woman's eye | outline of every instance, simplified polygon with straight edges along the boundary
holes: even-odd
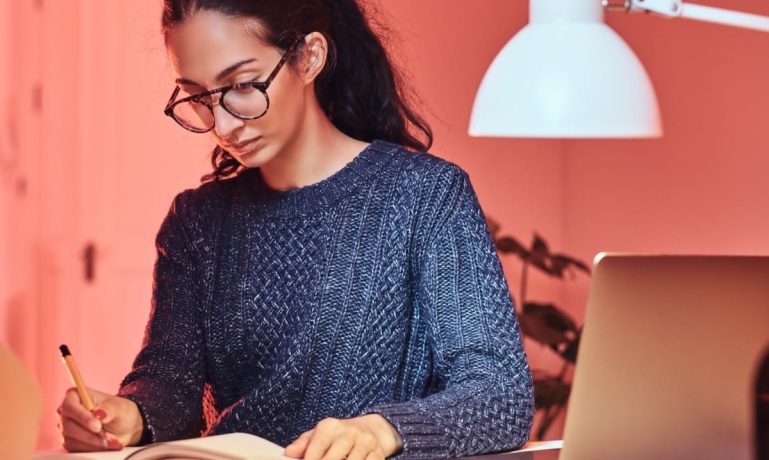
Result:
[[[246,82],[244,83],[240,83],[233,86],[233,91],[238,93],[241,94],[249,94],[255,91],[257,91],[250,82]]]
[[[206,91],[206,89],[195,85],[191,86],[186,85],[181,83],[180,88],[180,89],[183,93],[187,93],[189,95],[193,95],[201,93]]]

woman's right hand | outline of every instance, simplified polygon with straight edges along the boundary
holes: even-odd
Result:
[[[82,404],[78,394],[74,387],[66,391],[62,404],[58,409],[60,420],[58,426],[65,449],[71,452],[84,451],[119,450],[125,446],[137,444],[141,438],[143,427],[142,419],[138,408],[134,402],[128,399],[88,389],[95,405],[94,412],[88,411]],[[101,432],[103,428],[106,435],[107,445],[103,441]]]

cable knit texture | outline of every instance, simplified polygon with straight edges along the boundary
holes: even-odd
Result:
[[[279,192],[264,184],[258,169],[249,169],[233,179],[205,184],[177,195],[158,233],[151,314],[142,349],[118,393],[138,403],[145,421],[146,442],[237,431],[253,433],[285,446],[325,417],[348,418],[370,413],[380,413],[400,432],[404,445],[397,458],[439,458],[513,449],[527,441],[534,412],[531,378],[508,289],[486,222],[466,173],[457,166],[426,153],[413,153],[387,142],[375,141],[340,171],[321,182],[295,190]]]

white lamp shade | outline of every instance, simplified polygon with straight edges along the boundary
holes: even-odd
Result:
[[[570,138],[626,138],[659,137],[662,133],[658,104],[651,82],[642,65],[628,45],[610,28],[602,22],[541,21],[530,23],[508,42],[495,59],[485,75],[476,97],[472,112],[469,133],[474,136]]]

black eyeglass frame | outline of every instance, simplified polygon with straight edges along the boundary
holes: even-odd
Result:
[[[220,92],[219,105],[226,111],[233,116],[239,119],[247,121],[257,119],[263,117],[267,112],[270,106],[270,101],[267,91],[270,85],[286,62],[291,54],[302,40],[302,38],[298,38],[286,51],[276,66],[267,78],[262,81],[254,81],[242,82],[217,88],[192,95],[176,101],[175,100],[181,90],[181,86],[177,85],[168,101],[164,110],[164,114],[170,117],[186,130],[196,133],[207,133],[215,127],[215,117],[213,118],[214,122],[210,128],[204,130],[196,129],[186,125],[177,118],[174,112],[174,108],[178,105],[182,103],[194,101],[205,105],[211,112],[213,117],[213,110],[214,104],[207,102],[203,99]],[[265,98],[266,104],[264,111],[258,115],[250,117],[243,116],[236,113],[227,106],[223,101],[227,92],[235,88],[240,89],[251,87],[261,92]]]

